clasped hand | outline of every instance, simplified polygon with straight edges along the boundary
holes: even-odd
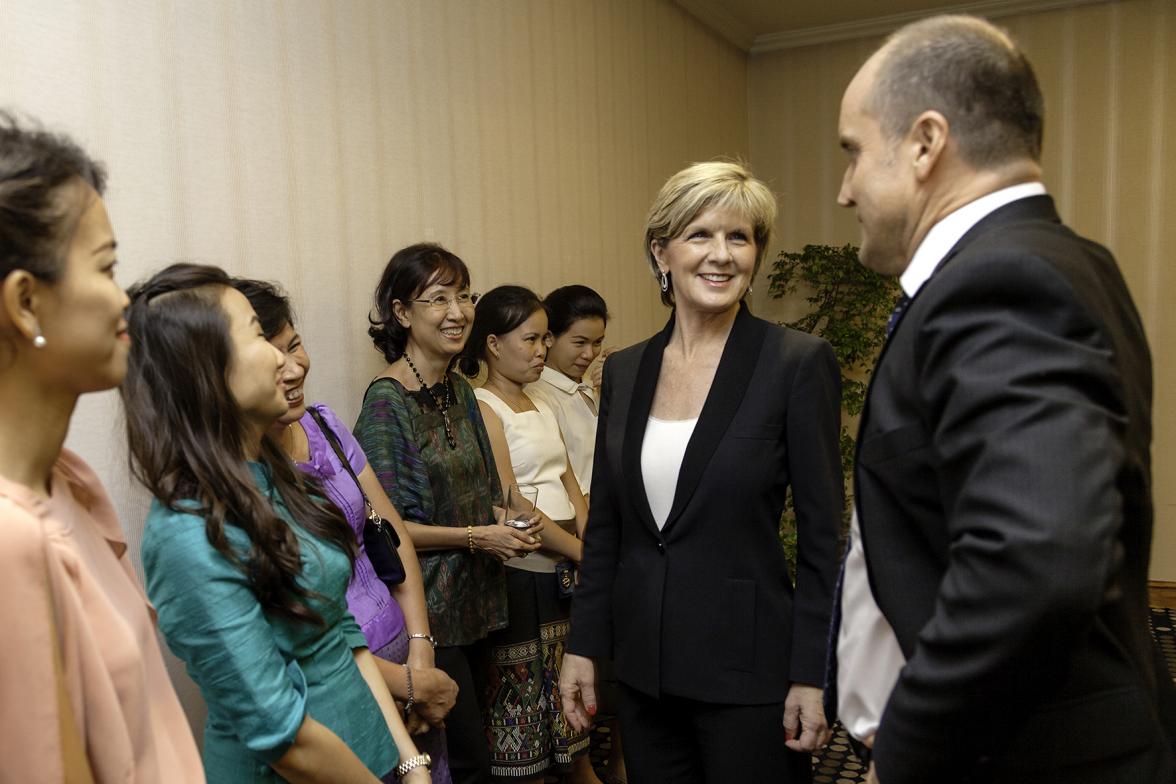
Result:
[[[443,727],[445,718],[455,703],[458,692],[457,683],[440,669],[432,668],[414,669],[413,670],[414,706],[406,724],[411,734],[419,734],[426,731],[431,727]]]
[[[505,509],[494,507],[496,526],[481,526],[474,529],[475,543],[479,548],[492,554],[504,561],[514,557],[522,556],[539,549],[541,545],[541,533],[547,520],[537,509],[530,518],[530,527],[526,529],[518,529],[505,525]]]

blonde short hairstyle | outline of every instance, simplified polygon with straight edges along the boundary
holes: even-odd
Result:
[[[649,212],[645,235],[645,252],[655,280],[661,277],[652,249],[652,243],[664,244],[682,233],[690,223],[706,210],[716,206],[739,211],[752,225],[757,254],[753,276],[759,269],[770,242],[772,229],[777,210],[775,197],[763,182],[756,178],[747,167],[740,163],[725,161],[707,161],[693,164],[670,177],[660,190]],[[662,302],[668,306],[674,305],[672,286],[661,294]]]

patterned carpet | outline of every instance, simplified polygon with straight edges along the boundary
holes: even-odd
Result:
[[[857,784],[865,780],[865,769],[850,750],[843,728],[837,723],[833,739],[820,754],[814,756],[814,784]],[[1152,607],[1151,612],[1151,627],[1168,664],[1170,673],[1176,682],[1176,609]],[[599,727],[594,730],[590,756],[599,775],[610,750],[607,728]],[[548,782],[557,782],[556,778],[548,778]]]

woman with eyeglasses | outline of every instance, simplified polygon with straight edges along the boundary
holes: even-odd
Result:
[[[465,345],[473,322],[475,297],[470,291],[470,271],[459,257],[436,244],[422,243],[401,249],[388,261],[375,293],[375,311],[368,334],[389,365],[367,388],[354,432],[384,490],[404,520],[416,549],[424,582],[430,627],[436,642],[435,661],[459,686],[457,702],[445,720],[450,770],[455,784],[489,781],[489,751],[478,704],[486,664],[484,638],[507,624],[504,560],[538,549],[537,528],[527,533],[503,525],[503,515],[492,506],[503,496],[492,451],[472,387],[450,367]]]

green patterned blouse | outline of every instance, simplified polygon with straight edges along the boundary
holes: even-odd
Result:
[[[426,391],[408,391],[398,380],[377,378],[367,389],[354,432],[385,492],[405,520],[421,524],[459,527],[494,524],[492,504],[501,504],[501,489],[494,459],[476,399],[468,383],[454,372],[448,374],[454,398],[447,412],[458,444],[455,450],[447,444],[444,420]],[[467,645],[506,625],[507,613],[504,569],[496,557],[480,551],[473,554],[464,548],[418,552],[425,589],[431,631],[439,646]],[[444,396],[440,384],[433,391]]]

